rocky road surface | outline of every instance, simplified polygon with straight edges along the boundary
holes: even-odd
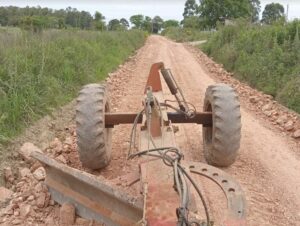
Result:
[[[293,225],[300,225],[300,123],[299,116],[283,107],[269,96],[259,92],[236,80],[219,65],[214,62],[194,47],[174,42],[159,36],[150,36],[145,45],[140,50],[106,80],[110,90],[110,99],[113,112],[138,112],[142,107],[141,103],[143,96],[143,92],[150,67],[154,63],[162,61],[166,67],[170,68],[184,93],[187,100],[195,105],[197,109],[201,112],[206,86],[219,82],[230,84],[236,89],[240,97],[242,117],[242,138],[240,154],[236,162],[231,167],[223,169],[239,181],[245,193],[247,201],[247,226],[270,225],[278,226]],[[4,172],[7,191],[4,187],[0,187],[0,200],[1,204],[0,221],[4,225],[60,225],[65,224],[86,225],[96,225],[96,223],[74,216],[74,210],[69,206],[60,207],[52,201],[42,182],[45,176],[42,166],[27,158],[28,151],[32,150],[32,144],[26,143],[19,151],[22,158],[18,167],[5,167]],[[113,139],[112,160],[109,166],[101,171],[90,171],[81,167],[76,150],[76,136],[74,120],[69,120],[64,131],[60,131],[54,140],[44,134],[45,138],[41,146],[41,135],[27,136],[27,141],[33,143],[42,149],[45,153],[61,162],[80,169],[85,170],[111,182],[114,186],[118,186],[134,195],[139,195],[139,186],[135,185],[128,187],[121,176],[137,171],[137,160],[131,161],[126,160],[129,143],[129,137],[130,125],[116,126],[113,131]],[[186,160],[205,162],[203,155],[201,125],[179,125],[179,130],[176,134],[176,142],[185,155]],[[205,194],[209,194],[208,205],[218,226],[222,220],[221,214],[227,202],[219,201],[225,197],[208,182],[204,182],[201,188]],[[49,131],[55,130],[55,120],[48,122]],[[68,119],[74,119],[73,109],[68,115]],[[165,92],[166,98],[172,98],[169,92]],[[58,125],[63,118],[57,121]]]

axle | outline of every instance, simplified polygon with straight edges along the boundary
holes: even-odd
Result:
[[[212,116],[211,112],[196,113],[194,117],[192,118],[188,118],[184,115],[180,113],[174,112],[167,112],[168,119],[174,124],[181,123],[190,123],[201,124],[204,126],[208,126],[208,127],[212,125]],[[137,113],[106,113],[105,116],[105,124],[106,128],[112,128],[117,125],[124,124],[132,124],[138,115]],[[141,124],[143,121],[143,115],[140,115],[138,119],[138,123]]]

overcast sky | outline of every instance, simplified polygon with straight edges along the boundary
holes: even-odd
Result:
[[[25,6],[36,6],[47,7],[55,9],[64,9],[70,6],[79,10],[83,10],[88,11],[93,15],[96,10],[101,12],[108,20],[115,18],[119,19],[124,17],[128,19],[131,15],[140,14],[147,15],[151,17],[158,15],[165,19],[173,19],[182,20],[182,15],[184,7],[185,0],[97,0],[72,0],[74,1],[66,0],[0,0],[0,6],[7,6],[11,5],[24,7]],[[277,2],[282,4],[286,8],[289,3],[289,19],[300,18],[300,0],[261,0],[262,10],[263,11],[265,5],[272,2]]]

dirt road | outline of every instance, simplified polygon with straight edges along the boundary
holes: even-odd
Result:
[[[246,196],[248,207],[247,225],[300,225],[300,147],[290,138],[283,135],[278,131],[272,128],[270,124],[246,108],[242,104],[242,138],[240,155],[235,164],[224,170],[232,175],[241,183]],[[194,56],[183,44],[175,43],[159,36],[151,36],[144,47],[140,50],[136,59],[135,66],[129,69],[124,68],[124,76],[122,81],[113,80],[109,81],[112,87],[111,94],[114,111],[136,111],[141,109],[142,94],[151,64],[162,61],[170,68],[183,91],[188,101],[195,104],[197,109],[201,110],[206,86],[219,82],[209,74],[205,65],[201,65]],[[184,153],[187,160],[200,161],[205,162],[202,151],[201,127],[196,125],[179,125],[179,131],[176,135],[176,141]],[[128,133],[130,126],[122,126],[115,128],[113,135],[113,160],[109,168],[103,172],[105,176],[113,178],[117,176],[119,172],[129,172],[132,165],[120,163],[125,159],[127,151],[129,138]],[[217,201],[212,198],[209,202],[212,207]],[[117,167],[121,171],[114,171]],[[119,74],[118,79],[123,77]],[[166,92],[166,96],[171,95]]]
[[[272,225],[270,226],[300,225],[300,142],[290,137],[290,132],[280,130],[265,116],[257,111],[257,108],[248,106],[249,96],[247,92],[240,96],[242,117],[242,139],[239,158],[231,167],[223,169],[239,181],[245,193],[247,201],[247,225],[253,226]],[[208,59],[205,55],[201,61],[196,52],[182,44],[176,43],[159,36],[150,36],[145,45],[128,62],[123,65],[107,79],[113,112],[136,112],[142,109],[143,92],[150,68],[153,63],[163,61],[166,67],[170,68],[184,93],[187,100],[195,105],[197,109],[201,112],[206,87],[217,82],[221,79],[208,71],[220,71],[204,62]],[[57,151],[67,164],[73,167],[85,170],[81,166],[76,149],[76,143],[74,113],[74,102],[61,109],[59,114],[53,118],[44,118],[24,134],[17,143],[31,142],[37,145],[46,153],[58,158]],[[121,187],[134,195],[139,195],[140,188],[137,184],[130,188],[123,187],[120,177],[138,169],[136,160],[126,161],[129,143],[129,133],[131,125],[116,126],[113,130],[112,160],[109,166],[100,172],[87,171],[108,179],[114,184]],[[203,155],[202,134],[201,126],[191,124],[189,125],[179,125],[179,130],[176,134],[176,142],[185,155],[186,160],[205,162]],[[216,224],[220,225],[222,213],[226,205],[223,193],[205,179],[200,187],[208,197],[208,205]],[[42,208],[34,207],[37,213],[29,216],[26,222],[34,222],[40,225],[58,225],[59,213],[58,205],[50,206],[46,205]],[[15,220],[23,222],[18,216],[7,215],[0,219],[6,225],[10,225]],[[24,190],[33,190],[31,178],[24,186]],[[61,144],[52,149],[50,144],[54,137],[58,137],[55,142]],[[67,152],[62,151],[62,143],[67,140]],[[165,98],[172,99],[171,93],[165,92]],[[27,201],[30,205],[34,206],[35,200]],[[227,79],[226,83],[231,83],[231,79]],[[18,195],[25,195],[21,191]],[[164,90],[167,90],[164,83]],[[15,180],[15,185],[19,180]]]

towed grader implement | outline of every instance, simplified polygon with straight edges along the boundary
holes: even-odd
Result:
[[[91,84],[84,87],[79,94],[76,114],[78,149],[81,162],[86,167],[93,169],[99,169],[108,165],[111,157],[111,131],[114,126],[121,124],[133,124],[130,138],[129,159],[144,157],[142,164],[135,166],[139,168],[143,199],[132,197],[110,186],[92,175],[59,163],[39,153],[32,153],[34,157],[44,164],[47,173],[46,183],[54,200],[61,204],[67,202],[72,203],[76,208],[77,214],[88,219],[92,219],[107,225],[133,225],[168,226],[213,225],[204,196],[199,188],[197,177],[203,176],[212,180],[222,189],[227,199],[227,210],[222,210],[224,214],[223,225],[245,225],[245,199],[240,185],[226,173],[214,166],[226,167],[232,164],[235,160],[239,149],[241,124],[239,104],[237,96],[232,88],[223,84],[209,86],[206,92],[203,112],[197,112],[193,105],[186,101],[170,70],[165,68],[163,63],[155,63],[151,68],[144,94],[143,109],[137,113],[111,113],[105,87],[97,84]],[[204,156],[209,165],[199,162],[185,161],[182,153],[176,145],[173,125],[179,123],[194,123],[203,125],[203,134]],[[161,80],[162,76],[175,100],[170,101],[164,99]],[[200,210],[205,214],[203,219],[197,217]],[[139,143],[135,140],[139,134]],[[139,127],[141,132],[136,133]],[[178,106],[171,105],[176,102]],[[199,209],[200,203],[203,207]],[[172,108],[172,112],[167,111]]]

